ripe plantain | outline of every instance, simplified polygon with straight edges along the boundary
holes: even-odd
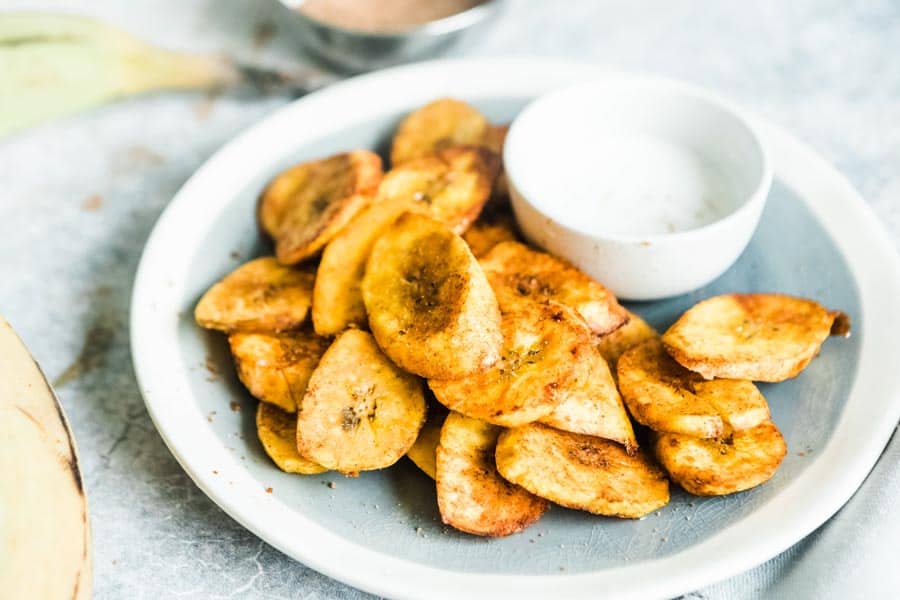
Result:
[[[279,469],[285,472],[308,475],[321,473],[327,471],[324,467],[302,457],[297,451],[296,438],[296,432],[297,414],[289,413],[271,404],[261,402],[258,406],[256,418],[257,431],[258,437],[265,451]]]
[[[656,456],[673,481],[692,494],[702,496],[724,495],[752,488],[769,480],[787,453],[787,446],[780,432],[772,422],[766,421],[752,428],[736,432],[730,440],[711,440],[676,434],[663,434],[658,436],[655,445]]]
[[[392,143],[391,154],[392,168],[411,160],[431,155],[444,148],[460,145],[476,145],[484,143],[488,139],[496,141],[496,135],[490,131],[490,125],[485,117],[476,109],[467,103],[455,99],[443,98],[432,102],[407,115],[400,124]]]
[[[322,355],[328,347],[328,341],[316,335],[306,328],[289,334],[275,335],[256,333],[235,333],[229,336],[229,342],[239,378],[252,395],[261,401],[273,404],[288,412],[295,412],[306,390],[307,384]]]
[[[706,299],[684,313],[662,337],[666,349],[679,363],[709,379],[716,377],[772,382],[783,381],[800,373],[818,353],[821,345],[830,334],[849,335],[849,318],[844,313],[828,310],[814,301],[778,294],[730,294]]]
[[[501,428],[455,413],[450,413],[443,425],[436,453],[436,481],[438,505],[443,522],[465,532],[477,535],[498,537],[505,536],[521,531],[539,519],[549,506],[548,502],[531,494],[522,488],[504,479],[498,474],[493,455]]]
[[[378,194],[379,201],[396,200],[412,200],[425,206],[429,214],[446,225],[456,233],[462,233],[478,216],[489,197],[499,169],[499,157],[488,150],[474,146],[453,146],[439,151],[435,154],[405,162],[386,173],[379,187]]]
[[[480,262],[503,310],[520,305],[524,302],[546,302],[551,300],[572,308],[585,320],[594,333],[603,334],[613,331],[625,323],[627,319],[627,312],[607,289],[565,261],[517,242],[504,242],[495,246]]]
[[[599,437],[620,443],[631,453],[638,447],[633,428],[607,363],[595,348],[589,346],[585,351],[585,360],[578,361],[573,380],[559,395],[563,398],[549,414],[541,418],[540,422],[560,430]]]
[[[585,361],[590,350],[589,333],[584,325],[572,311],[559,305],[542,305],[535,303],[521,307],[518,311],[504,313],[501,325],[503,333],[503,346],[499,361],[486,371],[455,380],[429,380],[429,386],[439,401],[450,409],[471,417],[502,426],[511,427],[534,421],[549,415],[576,385],[575,374],[580,362]]]
[[[299,164],[280,173],[267,185],[260,198],[257,211],[260,227],[274,240],[277,259],[284,264],[294,264],[317,254],[370,200],[381,180],[381,158],[370,151],[356,150],[327,158]]]
[[[247,331],[278,333],[296,329],[303,324],[309,311],[315,274],[313,270],[281,266],[274,257],[262,257],[244,264],[211,287],[203,296],[195,308],[195,320],[202,327],[226,332]]]
[[[484,274],[463,240],[437,221],[421,215],[405,213],[376,242],[369,257],[362,285],[363,297],[371,330],[384,352],[401,367],[423,377],[442,379],[458,378],[487,369],[498,360],[502,342],[499,307]]]
[[[620,444],[594,437],[556,430],[545,425],[535,423],[507,430],[500,435],[496,449],[496,467],[504,478],[523,487],[532,493],[566,507],[587,511],[595,514],[627,518],[639,518],[667,504],[669,500],[668,482],[663,472],[643,453],[628,454]]]
[[[619,389],[632,416],[639,422],[657,431],[685,434],[703,438],[722,438],[734,431],[755,426],[769,418],[769,409],[764,397],[750,381],[721,379],[707,382],[700,376],[684,368],[669,357],[659,340],[652,339],[624,353],[618,362],[618,377]]]
[[[404,455],[414,443],[425,420],[426,407],[420,380],[398,368],[381,352],[371,334],[359,330],[349,329],[339,335],[325,353],[311,377],[300,406],[297,423],[297,448],[301,456],[325,467],[355,476],[359,471],[379,469],[392,465]]]

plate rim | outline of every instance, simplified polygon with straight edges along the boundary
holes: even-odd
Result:
[[[430,597],[547,597],[592,597],[598,585],[619,598],[674,597],[755,567],[797,542],[837,512],[862,483],[885,447],[900,415],[900,370],[890,368],[895,351],[888,342],[892,323],[889,298],[900,294],[900,258],[882,224],[848,180],[811,148],[778,127],[748,113],[763,138],[778,178],[801,196],[842,253],[858,287],[864,332],[857,371],[845,407],[828,442],[799,477],[759,509],[701,542],[672,555],[631,565],[578,574],[536,575],[466,573],[424,565],[373,550],[342,537],[288,507],[257,485],[227,485],[228,478],[243,484],[249,476],[207,427],[193,427],[207,422],[197,406],[184,401],[186,368],[168,363],[181,361],[177,343],[178,303],[167,306],[164,301],[179,299],[169,242],[186,234],[197,239],[204,222],[184,218],[228,204],[222,197],[191,204],[194,197],[217,180],[229,165],[240,162],[273,163],[249,151],[262,141],[283,149],[297,143],[286,124],[317,126],[312,116],[352,108],[360,96],[379,107],[365,110],[365,118],[416,105],[443,94],[467,97],[528,96],[583,79],[650,78],[723,100],[702,88],[662,77],[628,73],[593,64],[565,60],[516,58],[439,60],[399,67],[348,79],[287,104],[223,146],[189,178],[160,216],[143,250],[131,296],[131,350],[136,377],[150,417],[173,456],[201,490],[236,521],[275,548],[327,576],[372,593],[399,598],[419,597],[426,589]],[[802,492],[831,480],[833,489],[809,502]],[[248,174],[228,173],[229,177],[253,178],[259,172],[247,167]],[[386,93],[390,88],[403,89],[403,95]],[[899,323],[893,325],[894,335],[900,336]],[[302,541],[316,539],[314,548]]]

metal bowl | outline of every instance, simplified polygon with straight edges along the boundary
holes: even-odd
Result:
[[[301,33],[303,44],[319,58],[331,66],[344,71],[359,72],[377,69],[431,57],[448,47],[464,33],[475,29],[489,21],[496,13],[501,0],[486,0],[482,3],[459,13],[404,30],[387,32],[372,32],[341,27],[308,17],[300,9],[304,0],[279,0],[294,16]]]

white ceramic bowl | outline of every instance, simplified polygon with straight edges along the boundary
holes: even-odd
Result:
[[[772,171],[764,148],[748,121],[732,106],[708,94],[678,83],[655,79],[638,79],[608,83],[584,83],[553,92],[535,100],[514,120],[506,142],[504,158],[515,213],[524,234],[537,245],[566,258],[603,283],[624,300],[652,300],[686,293],[709,283],[729,268],[743,251],[756,228],[772,182]],[[669,193],[688,203],[681,212]],[[692,221],[696,206],[712,206]]]

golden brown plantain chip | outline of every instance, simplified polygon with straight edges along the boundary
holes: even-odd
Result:
[[[585,361],[591,349],[588,330],[571,309],[558,305],[531,303],[514,312],[504,313],[502,321],[503,343],[500,360],[486,371],[455,380],[429,380],[429,386],[439,401],[450,409],[471,417],[499,425],[511,427],[534,421],[548,415],[570,391],[579,362]]]
[[[834,328],[837,335],[849,334],[849,319],[844,313],[828,310],[814,301],[778,294],[729,294],[704,300],[685,312],[663,336],[663,342],[668,352],[682,365],[708,379],[716,377],[772,382],[783,381],[800,373],[818,352],[821,345]]]
[[[509,123],[499,125],[491,125],[488,130],[484,140],[483,145],[498,155],[502,160],[506,137],[510,127]],[[495,202],[508,205],[509,201],[509,189],[508,180],[504,170],[501,168],[500,172],[495,181],[492,193],[492,198]]]
[[[702,496],[724,495],[752,488],[769,480],[775,472],[787,452],[787,446],[780,432],[772,422],[767,421],[752,428],[737,432],[730,440],[711,440],[676,434],[660,434],[656,440],[655,449],[657,457],[673,481],[692,494]]]
[[[258,406],[256,420],[258,437],[265,451],[279,469],[285,472],[308,475],[326,472],[325,468],[300,456],[296,446],[296,426],[297,418],[296,414],[287,412],[274,405],[262,402]]]
[[[392,143],[391,154],[392,168],[411,160],[431,155],[444,148],[460,145],[482,145],[488,137],[496,141],[496,135],[490,131],[490,125],[485,117],[476,109],[467,103],[449,98],[434,101],[411,113],[401,122]]]
[[[328,346],[329,342],[305,328],[288,334],[274,335],[255,333],[234,333],[229,336],[229,342],[239,378],[252,395],[261,401],[273,404],[288,412],[295,412],[299,402],[302,398],[311,375]]]
[[[499,473],[506,479],[521,486],[534,494],[566,507],[587,511],[595,514],[627,518],[639,518],[666,505],[669,500],[668,482],[662,470],[641,452],[631,455],[620,445],[609,440],[557,430],[541,424],[534,423],[504,431],[499,438],[496,449],[496,462]]]
[[[607,363],[595,348],[589,346],[585,351],[585,360],[578,361],[572,381],[559,394],[561,400],[549,414],[541,418],[540,422],[560,430],[608,439],[622,444],[631,453],[638,447],[633,428]]]
[[[298,412],[297,429],[297,449],[302,456],[326,467],[350,475],[356,475],[359,471],[379,469],[392,465],[404,455],[414,443],[425,420],[426,409],[420,380],[396,367],[380,350],[371,334],[350,328],[338,336],[323,356],[309,381]]]
[[[501,428],[451,412],[443,425],[436,454],[436,481],[438,505],[443,522],[465,532],[477,535],[500,537],[521,531],[539,519],[549,506],[548,502],[505,480],[498,474],[493,454]]]
[[[367,317],[361,289],[367,261],[376,240],[403,212],[425,210],[418,203],[401,199],[373,203],[358,214],[325,248],[316,275],[312,298],[312,319],[314,328],[319,335],[334,336],[349,327],[367,328]]]
[[[493,183],[499,170],[499,157],[488,150],[474,146],[455,146],[438,151],[436,154],[408,161],[386,173],[379,187],[378,201],[402,200],[411,201],[424,205],[431,216],[447,226],[456,233],[463,233],[478,216],[490,195]]]
[[[763,396],[750,381],[726,380],[704,381],[701,376],[686,369],[674,361],[666,352],[659,340],[651,339],[625,352],[618,361],[618,383],[623,398],[632,416],[639,422],[656,431],[677,433],[704,438],[719,438],[727,436],[732,431],[755,426],[769,418],[768,406]]]
[[[486,206],[479,217],[465,232],[462,237],[469,246],[474,256],[480,259],[490,252],[494,247],[502,242],[511,241],[519,241],[521,237],[514,217],[508,207],[499,206],[491,200]]]
[[[369,257],[362,285],[362,291],[370,327],[383,351],[402,368],[424,377],[446,379],[462,377],[488,368],[498,360],[502,342],[499,307],[484,274],[463,240],[433,218],[405,212],[376,242]]]
[[[214,285],[205,293],[195,308],[195,320],[201,326],[208,329],[216,329],[228,333],[236,331],[253,331],[278,333],[296,329],[304,323],[309,309],[315,272],[310,269],[293,268],[280,265],[274,257],[263,257],[251,261],[241,266]]]
[[[502,310],[510,309],[525,302],[546,302],[551,300],[572,308],[586,321],[593,332],[599,334],[609,333],[624,324],[627,319],[627,312],[607,289],[564,260],[536,250],[517,242],[503,242],[495,246],[480,262],[494,290]]]
[[[262,193],[258,206],[258,218],[261,228],[274,240],[277,259],[284,264],[293,264],[315,255],[368,203],[375,192],[382,176],[380,156],[368,151],[358,150],[294,166],[277,175]]]
[[[619,328],[612,332],[595,338],[597,349],[606,360],[615,374],[616,365],[619,358],[625,351],[650,339],[658,338],[659,334],[639,316],[626,309],[628,316],[627,322]]]
[[[429,416],[412,447],[407,451],[407,456],[415,465],[432,479],[436,479],[436,450],[440,440],[441,429],[446,418],[446,413],[433,413]]]

